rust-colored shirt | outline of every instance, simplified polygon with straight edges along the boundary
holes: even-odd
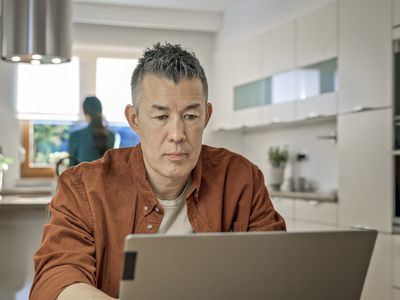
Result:
[[[140,145],[134,148],[117,149],[108,151],[102,159],[89,163],[83,163],[76,167],[68,169],[59,177],[57,193],[49,205],[51,216],[49,224],[45,225],[42,243],[34,258],[35,276],[30,296],[31,300],[42,299],[51,300],[56,299],[61,291],[69,285],[80,282],[93,285],[113,297],[117,297],[122,268],[124,237],[132,233],[156,233],[162,220],[163,212],[148,182]],[[198,162],[192,172],[192,183],[186,195],[188,218],[195,232],[262,231],[286,229],[284,220],[274,209],[268,194],[261,171],[253,164],[241,156],[224,149],[211,147],[203,145]]]

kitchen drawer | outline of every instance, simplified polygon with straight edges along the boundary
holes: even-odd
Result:
[[[400,289],[400,235],[393,235],[393,284],[396,288]]]
[[[325,203],[314,201],[295,200],[295,219],[298,220],[317,222],[326,223],[334,225],[337,225],[338,211],[337,203]]]
[[[275,210],[284,217],[285,220],[293,220],[294,218],[294,200],[292,199],[283,198],[279,197],[273,197],[272,200]]]

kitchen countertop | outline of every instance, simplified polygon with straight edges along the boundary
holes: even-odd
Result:
[[[47,206],[50,202],[53,196],[49,195],[45,196],[29,195],[7,195],[5,196],[0,196],[0,210],[9,209],[25,210],[28,209],[47,209]]]
[[[296,200],[313,201],[318,202],[322,202],[335,203],[338,201],[336,193],[326,193],[304,192],[300,192],[280,191],[270,191],[270,196],[274,198],[288,198]]]

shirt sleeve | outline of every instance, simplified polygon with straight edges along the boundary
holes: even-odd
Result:
[[[92,218],[88,202],[83,189],[76,178],[65,172],[59,177],[57,193],[49,205],[51,216],[50,223],[44,226],[44,231],[41,245],[34,257],[35,276],[30,294],[30,300],[44,299],[51,300],[55,300],[64,288],[75,283],[86,283],[96,287],[95,266],[95,250]]]
[[[252,166],[253,180],[253,197],[252,201],[250,214],[248,227],[248,231],[263,231],[282,230],[286,230],[286,226],[285,222],[283,218],[274,208],[264,181],[264,177],[262,173],[257,166]]]

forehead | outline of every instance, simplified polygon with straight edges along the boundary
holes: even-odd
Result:
[[[173,81],[166,78],[153,75],[145,75],[142,82],[142,100],[145,100],[147,102],[162,101],[169,101],[173,100],[178,101],[192,101],[196,100],[201,101],[205,101],[203,93],[203,87],[200,79],[196,78],[190,79],[184,79],[180,80],[177,84]]]

